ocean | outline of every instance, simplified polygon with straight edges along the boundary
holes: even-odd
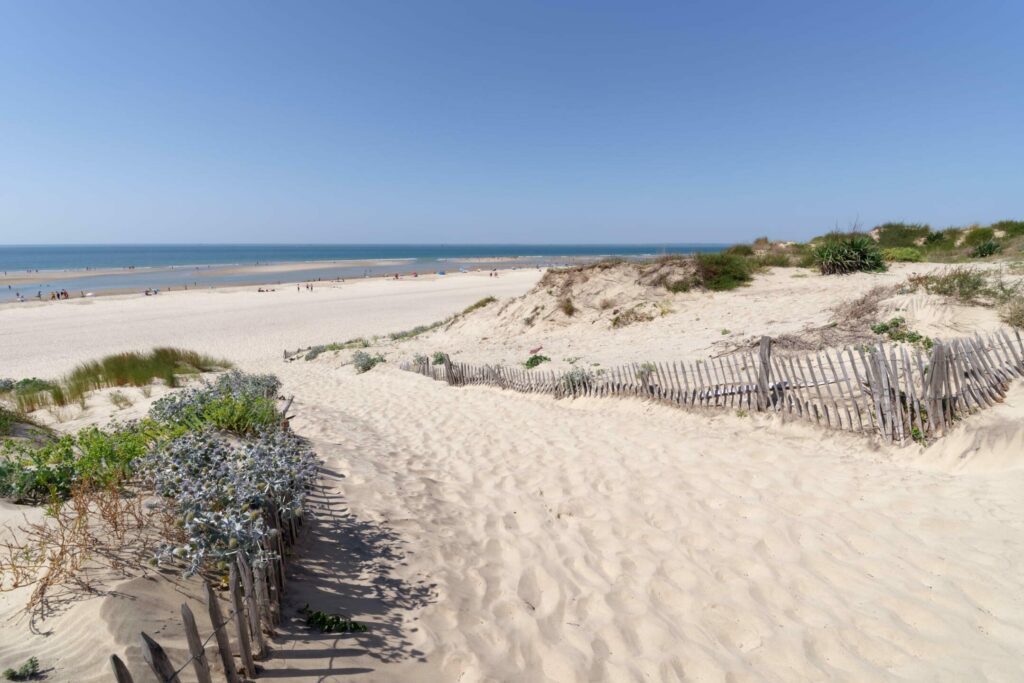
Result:
[[[554,265],[606,256],[641,257],[672,253],[718,252],[727,245],[718,244],[457,244],[323,245],[319,244],[237,245],[0,245],[0,269],[9,283],[0,294],[0,301],[19,294],[28,297],[64,288],[76,294],[109,290],[196,287],[233,284],[270,284],[308,280],[377,276],[390,273],[439,272],[498,267],[530,267]],[[310,262],[308,267],[283,273],[270,269],[261,273],[259,266]],[[68,271],[103,270],[99,273],[69,273]],[[360,263],[322,263],[355,261]]]

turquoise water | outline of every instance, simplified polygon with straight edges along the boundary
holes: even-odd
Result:
[[[74,295],[113,289],[180,288],[232,284],[271,284],[309,280],[376,276],[392,273],[454,272],[461,268],[528,267],[559,264],[573,258],[597,258],[604,256],[642,257],[670,253],[712,252],[721,250],[725,244],[659,244],[469,245],[110,245],[0,246],[0,270],[9,275],[38,275],[40,283],[8,286],[0,295],[0,302],[20,294],[25,297],[48,296],[50,291],[66,289]],[[310,264],[309,268],[286,273],[260,272],[229,274],[218,272],[216,266],[247,266],[314,261],[385,261],[389,264]],[[89,274],[81,277],[60,278],[61,270],[122,269],[119,273]],[[522,260],[512,264],[500,260],[519,256]]]

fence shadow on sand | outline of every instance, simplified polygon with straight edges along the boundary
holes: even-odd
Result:
[[[276,636],[271,639],[271,653],[260,678],[308,677],[312,681],[318,676],[366,675],[374,670],[367,661],[391,663],[409,659],[424,660],[424,654],[413,647],[406,634],[404,616],[435,601],[435,584],[395,577],[394,569],[404,563],[403,541],[388,527],[360,520],[349,511],[337,485],[342,476],[324,467],[321,473],[321,485],[309,498],[311,519],[296,549],[298,559],[289,568],[289,589],[282,608],[282,620]],[[322,633],[307,626],[301,610],[307,605],[314,610],[351,616],[368,627],[367,632],[348,634]]]

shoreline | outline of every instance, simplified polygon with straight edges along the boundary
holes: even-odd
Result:
[[[298,283],[337,283],[368,279],[404,279],[445,277],[458,274],[492,271],[505,271],[578,265],[608,257],[608,255],[567,255],[556,257],[532,257],[457,258],[424,262],[413,259],[347,260],[308,261],[240,266],[199,267],[189,270],[179,267],[158,267],[143,269],[104,271],[60,271],[59,277],[43,277],[44,271],[36,278],[16,277],[9,272],[6,276],[0,275],[0,305],[50,301],[49,292],[68,289],[70,300],[132,294],[143,294],[147,290],[156,290],[161,293],[191,290],[260,287],[282,287]],[[146,277],[172,274],[186,276],[192,281],[155,283]],[[111,277],[138,282],[130,285],[124,283],[90,286],[90,280]]]
[[[46,294],[40,299],[34,296],[25,298],[21,301],[11,298],[0,298],[0,310],[7,308],[35,307],[40,305],[121,297],[128,299],[139,297],[159,297],[169,294],[177,294],[188,292],[216,291],[226,293],[240,292],[263,293],[271,293],[279,289],[310,284],[318,288],[337,288],[341,285],[350,285],[362,282],[395,281],[394,273],[331,279],[285,280],[274,282],[259,280],[238,282],[234,281],[159,288],[159,294],[145,294],[145,290],[134,288],[109,288],[88,292],[86,296],[72,292],[69,299],[50,300]],[[472,270],[454,271],[441,275],[435,272],[423,273],[413,276],[408,273],[400,273],[397,281],[434,281],[461,275],[478,275],[491,271],[477,268]],[[504,266],[492,270],[505,272],[528,271],[534,269],[515,266]],[[536,270],[544,270],[549,266],[537,266]],[[253,291],[254,287],[263,288],[263,292]]]

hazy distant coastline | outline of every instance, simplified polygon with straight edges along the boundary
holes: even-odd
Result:
[[[724,244],[525,245],[94,245],[0,246],[0,288],[0,299],[21,296],[48,295],[50,291],[65,289],[73,293],[142,290],[148,288],[171,289],[198,287],[273,284],[283,282],[381,276],[394,273],[411,274],[556,265],[609,256],[643,257],[665,253],[718,251]]]

